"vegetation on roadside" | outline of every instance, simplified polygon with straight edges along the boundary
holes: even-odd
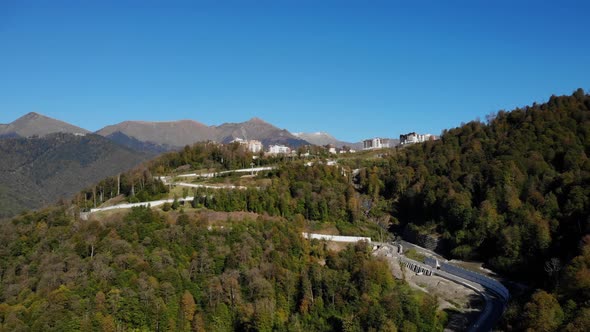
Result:
[[[409,249],[403,254],[409,258],[419,262],[424,262],[426,256],[416,251],[416,249],[412,248],[410,249]]]

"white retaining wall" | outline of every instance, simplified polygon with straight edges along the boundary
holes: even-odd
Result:
[[[361,237],[347,236],[329,235],[309,233],[303,232],[303,236],[308,239],[315,239],[331,241],[335,242],[339,242],[354,243],[360,241],[364,241],[371,242],[371,238],[369,237]]]
[[[153,207],[165,204],[166,203],[173,203],[175,199],[168,199],[164,200],[161,200],[145,202],[133,203],[122,204],[101,208],[94,208],[90,210],[90,213],[118,209],[125,209],[142,206],[149,206]],[[184,198],[179,198],[177,199],[179,202],[184,201],[186,202],[191,201],[195,198],[191,196]]]

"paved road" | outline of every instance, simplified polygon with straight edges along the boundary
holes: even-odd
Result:
[[[181,182],[174,182],[170,183],[164,183],[166,184],[196,188],[220,189],[239,189],[244,190],[248,188],[249,187],[244,186],[226,185],[222,184],[218,185],[193,184],[189,183]]]
[[[89,211],[92,213],[117,209],[127,209],[135,207],[144,206],[149,206],[153,207],[165,204],[166,203],[173,203],[175,199],[167,199],[163,200],[160,200],[144,202],[134,203],[120,204],[112,206],[100,208],[94,208]],[[194,197],[190,196],[184,198],[178,198],[178,201],[184,201],[186,202],[194,200]]]
[[[485,306],[481,313],[476,321],[472,323],[468,330],[469,332],[484,331],[491,331],[497,322],[501,317],[505,308],[507,299],[503,298],[499,293],[483,285],[476,282],[470,281],[459,276],[439,269],[435,269],[428,265],[415,261],[403,256],[405,260],[409,261],[425,269],[430,269],[434,274],[473,289],[481,295],[485,302]],[[407,248],[409,247],[417,249],[418,252],[433,254],[430,250],[411,244],[404,242],[403,246]],[[396,247],[387,243],[379,243],[373,242],[373,244],[391,246],[395,252]]]
[[[170,178],[171,177],[163,176],[158,178],[166,185],[172,185],[196,188],[221,189],[237,189],[244,190],[248,188],[244,186],[226,185],[222,184],[216,185],[198,184],[194,184],[182,182],[169,182]],[[144,202],[122,204],[101,208],[94,208],[90,210],[90,213],[118,209],[127,209],[140,206],[157,206],[162,205],[165,203],[172,203],[175,199],[168,199],[164,200],[160,200]],[[213,177],[217,175],[230,173],[234,172],[238,173],[242,173],[254,171],[255,172],[275,169],[277,167],[258,167],[256,168],[240,169],[215,173],[195,174],[197,173],[179,175],[178,177]],[[191,201],[195,198],[191,197],[179,198],[178,201]]]
[[[248,168],[232,170],[219,172],[205,173],[192,173],[177,175],[176,177],[184,178],[189,177],[196,177],[209,178],[231,173],[246,173],[264,171],[276,169],[276,166],[270,166],[266,167],[262,167]]]

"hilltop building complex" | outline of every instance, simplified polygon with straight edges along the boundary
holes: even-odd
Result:
[[[389,148],[390,146],[389,140],[384,138],[371,138],[373,139],[368,139],[363,141],[363,150],[379,149],[384,148]]]
[[[400,145],[412,144],[419,143],[431,140],[435,140],[436,136],[429,134],[417,134],[416,132],[412,132],[404,135],[400,135]]]
[[[230,143],[238,143],[243,146],[247,147],[248,151],[252,152],[253,153],[258,153],[262,151],[263,151],[263,145],[260,141],[256,140],[245,140],[240,138],[236,138]]]

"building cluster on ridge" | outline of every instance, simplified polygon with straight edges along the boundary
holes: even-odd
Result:
[[[436,136],[429,134],[417,134],[416,132],[412,132],[404,135],[400,135],[400,145],[404,145],[411,144],[420,143],[432,140],[437,140]]]
[[[247,150],[253,153],[258,153],[263,151],[263,145],[260,141],[256,140],[245,140],[240,138],[236,138],[229,143],[237,143],[246,147],[247,147]]]
[[[375,138],[363,140],[363,150],[369,150],[376,149],[389,148],[390,144],[389,139],[375,137]]]
[[[259,140],[249,140],[240,138],[236,138],[231,141],[231,143],[237,143],[245,147],[249,151],[253,153],[259,153],[264,152],[271,155],[287,155],[295,152],[290,146],[276,144],[270,145],[267,150],[264,150],[264,145]],[[400,135],[399,145],[415,144],[438,139],[435,135],[427,134],[419,134],[415,132],[411,132],[407,134]],[[387,138],[376,137],[363,140],[363,150],[370,150],[383,149],[392,147],[392,142]],[[324,146],[330,154],[355,153],[356,151],[349,147],[344,146],[340,148],[335,146],[332,143]]]
[[[261,141],[255,140],[247,140],[240,138],[235,138],[229,143],[237,143],[245,147],[249,151],[255,154],[263,151],[269,154],[274,155],[285,154],[289,154],[293,151],[290,147],[283,145],[279,145],[277,144],[269,146],[267,151],[264,151],[264,146]]]

